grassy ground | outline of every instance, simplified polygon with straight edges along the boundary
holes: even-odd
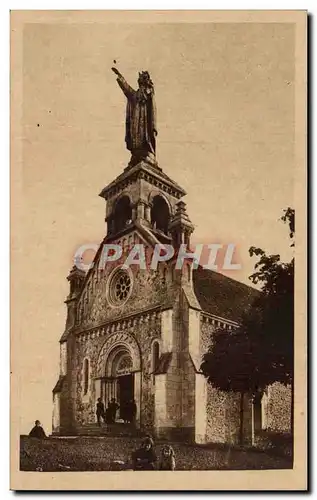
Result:
[[[42,441],[21,435],[20,444],[20,469],[26,471],[104,471],[109,470],[111,462],[115,460],[121,460],[127,462],[131,456],[131,452],[139,446],[140,438],[109,437],[95,438],[91,437],[63,438],[65,439],[51,438]],[[220,470],[231,469],[235,470],[252,469],[286,469],[292,467],[291,458],[281,457],[262,451],[236,449],[215,445],[203,446],[180,443],[170,443],[174,447],[176,458],[176,470]],[[159,455],[162,443],[157,442],[156,450]]]

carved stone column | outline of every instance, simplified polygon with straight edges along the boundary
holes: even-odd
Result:
[[[144,216],[146,221],[150,224],[151,224],[151,206],[149,205],[145,205]]]
[[[137,218],[140,219],[144,219],[145,217],[145,202],[142,200],[140,200],[137,205]]]

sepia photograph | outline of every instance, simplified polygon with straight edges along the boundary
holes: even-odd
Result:
[[[216,489],[306,489],[306,347],[306,76],[306,11],[151,11],[11,11],[11,489],[185,490]]]

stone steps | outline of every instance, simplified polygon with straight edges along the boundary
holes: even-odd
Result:
[[[130,425],[120,423],[107,425],[103,424],[99,427],[97,423],[88,423],[78,428],[77,429],[77,435],[84,436],[101,436],[124,437],[137,437],[141,435],[140,430]]]

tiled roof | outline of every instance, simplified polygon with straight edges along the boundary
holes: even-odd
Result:
[[[255,299],[261,292],[252,287],[221,274],[211,270],[204,269],[200,265],[193,273],[194,290],[202,310],[208,313],[227,319],[239,322],[244,312],[247,311]]]

